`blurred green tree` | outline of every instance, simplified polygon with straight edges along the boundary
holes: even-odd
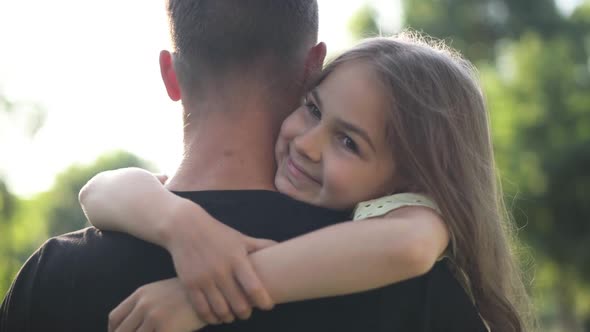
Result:
[[[19,211],[21,204],[21,200],[11,192],[1,168],[0,171],[0,280],[0,295],[6,290],[13,276],[26,257],[20,260],[16,249],[19,245],[18,239],[14,239],[14,220]],[[27,137],[33,137],[42,126],[45,120],[45,110],[34,103],[13,102],[5,94],[0,91],[0,120],[2,125],[7,126],[11,123],[18,117],[24,117],[24,121],[23,134]],[[9,144],[10,137],[0,137],[0,144]],[[3,130],[0,124],[0,132]]]
[[[0,168],[0,222],[6,223],[10,218],[14,210],[14,198],[9,189],[4,179],[4,174],[2,174],[2,170]],[[8,118],[12,112],[16,108],[14,103],[12,102],[0,91],[0,118],[3,122],[7,122]],[[0,143],[5,143],[1,141],[1,136],[0,139]]]
[[[493,121],[494,135],[499,167],[503,172],[506,191],[516,198],[513,203],[513,213],[516,221],[522,228],[520,235],[542,258],[538,269],[547,270],[543,265],[550,266],[554,274],[560,275],[550,292],[558,306],[552,309],[556,312],[541,312],[541,319],[554,315],[566,331],[580,331],[581,320],[588,320],[590,316],[590,293],[587,288],[590,283],[590,252],[587,245],[590,240],[590,205],[590,142],[590,73],[577,54],[580,50],[574,38],[562,35],[544,39],[537,33],[528,33],[506,47],[502,56],[512,70],[508,73],[484,71],[485,85]]]
[[[5,182],[0,179],[0,222],[4,223],[8,221],[12,216],[14,212],[15,206],[15,202],[16,198],[14,196],[9,190]]]
[[[148,169],[155,169],[151,164],[127,152],[118,151],[103,155],[90,165],[73,165],[57,176],[52,189],[28,199],[21,199],[10,194],[2,197],[10,197],[10,206],[9,210],[3,208],[0,218],[0,296],[5,293],[18,269],[38,246],[49,237],[77,230],[89,226],[78,202],[78,192],[91,177],[102,171],[125,167],[140,167]],[[4,211],[11,211],[9,218],[4,218]],[[5,188],[0,181],[0,192]]]
[[[9,223],[14,213],[16,205],[16,197],[9,191],[7,186],[4,181],[0,178],[0,262],[4,262],[6,263],[0,264],[0,294],[4,294],[1,292],[2,286],[10,282],[9,277],[10,274],[14,268],[12,262],[10,262],[11,253],[10,249],[12,246],[12,240],[9,235],[10,225]]]
[[[517,39],[523,34],[531,30],[548,37],[562,32],[565,27],[563,18],[558,11],[554,0],[483,0],[479,1],[463,0],[404,0],[404,25],[416,29],[423,31],[434,37],[450,40],[453,47],[459,49],[472,61],[477,61],[482,59],[493,60],[495,56],[495,43],[504,39]]]
[[[78,203],[78,194],[83,185],[96,174],[102,171],[126,167],[137,167],[153,169],[151,165],[132,154],[125,152],[114,152],[100,157],[93,164],[86,166],[73,165],[58,175],[52,190],[48,194],[47,218],[48,230],[48,235],[53,236],[80,229],[89,225]]]
[[[356,12],[352,16],[348,24],[348,28],[353,37],[358,39],[363,38],[372,37],[376,36],[380,34],[379,28],[376,17],[377,13],[375,9],[368,4],[366,4]]]

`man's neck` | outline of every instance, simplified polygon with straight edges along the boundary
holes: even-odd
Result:
[[[176,173],[167,184],[168,189],[176,191],[221,190],[241,190],[252,189],[275,190],[274,183],[274,176],[276,169],[274,154],[274,147],[277,134],[280,127],[280,122],[267,107],[259,107],[245,104],[239,109],[229,109],[229,105],[207,105],[206,113],[195,111],[186,122],[184,138],[184,156]]]

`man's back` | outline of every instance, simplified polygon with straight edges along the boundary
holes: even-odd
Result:
[[[108,313],[124,299],[142,285],[175,276],[172,260],[165,250],[124,234],[98,231],[92,227],[84,230],[49,240],[24,266],[3,304],[0,319],[0,331],[105,331]],[[283,304],[268,312],[255,311],[250,319],[230,324],[206,327],[203,331],[419,331],[484,330],[479,318],[465,293],[451,275],[443,261],[427,275],[376,290],[345,296]],[[348,214],[314,207],[291,199],[281,194],[269,191],[208,191],[179,193],[184,197],[199,203],[215,217],[246,235],[282,241],[346,219]]]

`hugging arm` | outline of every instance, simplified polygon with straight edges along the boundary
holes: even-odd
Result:
[[[369,220],[344,222],[259,250],[250,250],[249,260],[262,283],[246,285],[251,294],[264,293],[259,287],[263,287],[274,302],[278,303],[329,296],[348,294],[380,287],[426,273],[430,269],[447,246],[449,239],[447,230],[441,218],[431,209],[420,207],[408,207],[393,211],[384,217]],[[191,286],[193,278],[189,268],[179,272],[178,266],[199,266],[194,246],[200,231],[195,218],[212,218],[195,204],[162,190],[172,196],[158,201],[159,189],[146,187],[139,197],[154,194],[152,198],[140,199],[149,203],[137,209],[122,206],[110,211],[111,222],[128,224],[122,226],[117,224],[110,229],[122,230],[167,248],[172,254],[179,276],[188,286],[191,298],[196,305],[200,317],[210,317],[212,308],[197,304]],[[97,192],[110,191],[100,187],[96,191],[91,188],[80,196],[91,222],[102,228],[100,219],[93,219],[91,205],[106,201],[124,205],[126,199],[141,200],[128,194],[120,201],[114,201],[112,196],[101,197]],[[132,219],[124,214],[144,215],[141,222],[132,223]],[[162,187],[149,172],[152,179],[148,186]],[[222,317],[229,308],[220,311]],[[149,215],[158,216],[152,220]],[[115,310],[115,314],[125,310]],[[209,226],[216,225],[212,221]]]
[[[347,222],[322,229],[252,253],[249,257],[263,283],[274,302],[278,303],[355,293],[380,287],[426,273],[434,264],[438,256],[444,251],[448,238],[444,224],[432,211],[421,207],[411,207],[394,211],[384,218],[358,222]],[[139,325],[154,328],[171,324],[190,323],[174,331],[197,329],[204,326],[197,314],[192,311],[191,303],[179,280],[175,278],[146,285],[134,293],[111,313],[110,322],[112,326]],[[166,301],[162,302],[157,294],[166,293]],[[133,331],[121,327],[115,331]],[[398,231],[406,236],[395,236]],[[143,300],[144,306],[136,305]]]
[[[244,320],[250,315],[253,305],[262,309],[271,309],[273,304],[248,258],[249,253],[274,244],[274,241],[253,238],[245,235],[217,221],[198,205],[166,190],[159,179],[147,171],[137,168],[126,168],[98,174],[85,185],[80,192],[79,199],[83,209],[90,222],[99,229],[124,232],[149,242],[165,247],[173,255],[177,273],[190,294],[195,307],[202,318],[209,323],[229,322],[233,320],[235,314]],[[179,232],[174,234],[174,241],[167,241],[168,227],[179,227]],[[167,221],[171,219],[179,221],[173,226]]]
[[[432,210],[422,207],[406,207],[389,213],[386,217],[360,221],[351,221],[330,226],[253,253],[250,258],[270,295],[276,303],[348,294],[373,289],[421,275],[429,271],[447,246],[449,239],[446,227],[438,215]]]

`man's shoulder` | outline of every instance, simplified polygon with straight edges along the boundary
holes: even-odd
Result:
[[[19,272],[3,304],[2,316],[8,326],[29,326],[44,326],[43,329],[54,330],[72,330],[105,331],[108,313],[119,303],[139,287],[151,282],[176,276],[169,253],[158,247],[124,234],[112,232],[104,232],[91,227],[78,231],[50,238],[31,256]]]
[[[154,246],[151,244],[124,233],[109,231],[104,231],[91,226],[83,229],[60,235],[49,238],[41,247],[63,250],[79,250],[89,252],[93,250],[98,250],[104,247],[113,248],[113,246],[118,247],[135,247]]]
[[[50,238],[39,248],[36,254],[39,266],[48,274],[54,272],[62,276],[66,273],[71,273],[94,280],[98,276],[104,277],[122,272],[129,273],[138,269],[144,272],[152,267],[171,266],[170,256],[164,249],[152,244],[123,233],[107,231],[102,231],[92,226],[84,229]]]
[[[38,250],[36,254],[40,256],[40,259],[50,259],[70,263],[82,259],[94,259],[107,258],[112,259],[116,257],[124,257],[126,253],[130,254],[141,251],[159,249],[156,246],[123,233],[106,231],[102,231],[94,227],[89,227],[80,230],[49,238]]]
[[[55,252],[60,252],[59,258],[68,259],[73,259],[77,254],[79,255],[88,254],[102,246],[108,247],[107,242],[128,242],[124,237],[115,232],[106,233],[94,227],[89,227],[80,230],[52,237],[45,241],[38,250],[38,253],[42,256],[52,255]],[[68,255],[62,255],[61,253],[68,253]]]

